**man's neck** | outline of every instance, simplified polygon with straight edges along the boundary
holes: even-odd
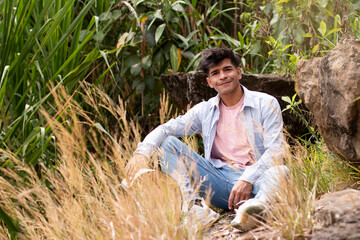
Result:
[[[225,95],[220,95],[220,97],[222,101],[226,107],[230,107],[235,105],[239,102],[242,97],[244,93],[242,88],[240,84],[238,89],[237,87],[235,90],[235,91],[229,94]]]

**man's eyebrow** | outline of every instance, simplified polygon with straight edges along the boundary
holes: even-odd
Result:
[[[227,68],[235,68],[231,65],[228,65],[224,67],[224,69]]]
[[[216,69],[212,71],[211,70],[210,74],[216,73],[218,70],[219,69]]]

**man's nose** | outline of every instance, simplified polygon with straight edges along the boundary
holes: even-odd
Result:
[[[220,79],[222,79],[226,78],[226,75],[224,71],[220,71],[219,74]]]

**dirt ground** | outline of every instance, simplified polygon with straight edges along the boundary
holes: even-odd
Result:
[[[230,223],[235,216],[235,213],[228,211],[223,213],[222,211],[220,219],[205,230],[203,234],[203,239],[229,239],[241,240],[264,239],[281,239],[278,234],[270,229],[264,224],[253,230],[245,233],[237,229],[230,226]]]

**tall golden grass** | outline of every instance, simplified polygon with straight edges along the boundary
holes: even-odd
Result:
[[[151,181],[142,181],[141,185],[136,186],[125,191],[121,186],[121,182],[124,178],[124,166],[133,153],[140,138],[139,126],[126,118],[126,107],[121,100],[116,104],[100,90],[84,84],[84,98],[89,106],[97,113],[102,113],[105,108],[118,122],[114,124],[119,129],[110,129],[116,136],[107,132],[99,123],[94,121],[100,116],[89,115],[78,103],[72,101],[70,96],[63,89],[58,91],[54,96],[58,109],[65,109],[60,113],[60,120],[53,120],[46,112],[42,113],[48,120],[54,131],[56,146],[60,161],[55,168],[51,169],[42,168],[40,176],[36,170],[10,152],[1,150],[1,155],[12,163],[13,168],[1,168],[0,187],[1,206],[8,215],[17,220],[21,228],[20,239],[182,239],[196,234],[189,233],[187,229],[181,225],[181,218],[179,193],[171,180],[166,178],[156,184]],[[5,226],[1,226],[0,237],[5,239],[10,237]]]
[[[4,167],[0,169],[0,207],[11,217],[17,220],[20,227],[19,239],[198,239],[203,237],[199,228],[182,224],[183,215],[180,210],[181,200],[176,184],[169,178],[160,175],[156,181],[146,177],[133,188],[124,191],[121,183],[125,176],[124,167],[131,157],[140,139],[140,126],[126,116],[126,106],[119,97],[117,104],[100,90],[85,83],[82,88],[84,102],[81,107],[64,89],[59,88],[54,95],[56,105],[52,108],[61,110],[56,120],[43,111],[42,113],[54,131],[54,139],[59,161],[52,169],[45,168],[35,169],[11,152],[1,149],[1,158],[9,162],[12,167]],[[293,148],[287,159],[287,165],[291,171],[289,180],[282,179],[274,199],[272,209],[266,228],[276,232],[275,236],[286,239],[305,238],[311,231],[315,199],[323,193],[350,186],[353,182],[346,167],[340,164],[336,164],[337,160],[333,155],[329,154],[324,146],[311,150],[300,145]],[[160,118],[162,123],[171,117],[171,107],[167,98],[163,96],[161,100]],[[4,224],[0,228],[0,239],[9,239],[10,235]],[[195,138],[191,137],[184,140],[196,151],[198,146]],[[152,167],[159,169],[156,155],[152,160]],[[91,113],[86,111],[86,107],[92,109]]]

